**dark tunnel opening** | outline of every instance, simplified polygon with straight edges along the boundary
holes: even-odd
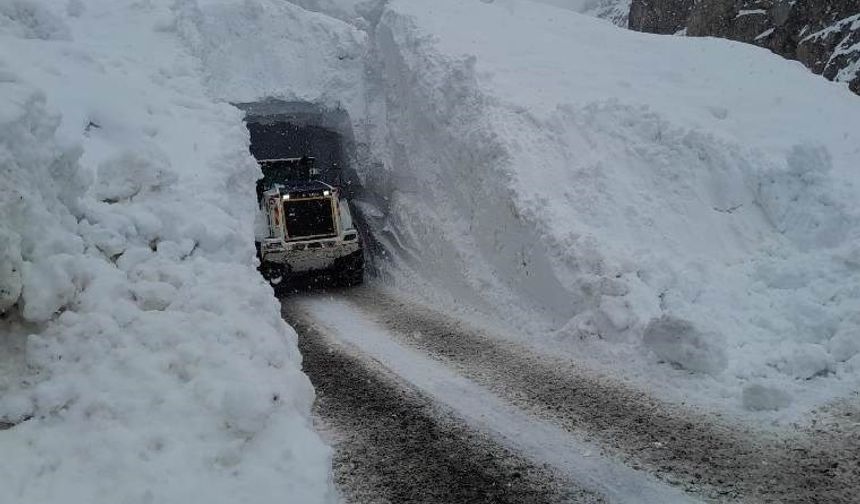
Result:
[[[364,241],[366,272],[371,278],[380,276],[381,259],[386,255],[382,245],[375,239],[360,207],[355,204],[356,199],[362,196],[363,188],[354,166],[356,162],[355,145],[350,117],[346,111],[340,108],[331,109],[312,103],[268,99],[257,102],[233,104],[245,113],[245,120],[250,136],[250,152],[257,159],[299,158],[305,156],[315,158],[315,166],[320,172],[317,178],[331,185],[338,187],[350,202],[350,209],[356,226]]]

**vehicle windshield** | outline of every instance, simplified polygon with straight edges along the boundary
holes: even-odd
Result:
[[[271,188],[276,184],[285,184],[289,182],[304,181],[311,180],[311,177],[317,175],[314,165],[316,159],[308,157],[294,158],[267,160],[260,160],[259,164],[263,174],[263,178],[257,181],[257,187],[258,199],[263,192]]]

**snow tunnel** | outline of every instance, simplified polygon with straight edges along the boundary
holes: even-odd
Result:
[[[326,181],[338,184],[351,198],[360,185],[352,167],[354,145],[351,124],[347,112],[342,109],[327,109],[319,105],[305,102],[292,102],[277,100],[266,100],[258,102],[235,104],[246,113],[245,119],[250,135],[250,152],[256,159],[267,159],[308,156],[316,158],[317,165]]]

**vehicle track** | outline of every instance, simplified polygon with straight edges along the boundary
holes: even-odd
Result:
[[[420,306],[396,299],[378,290],[363,288],[342,293],[404,344],[427,353],[468,378],[500,395],[515,405],[556,423],[572,433],[586,434],[610,453],[623,457],[629,466],[643,468],[662,479],[719,502],[856,503],[860,494],[860,417],[855,409],[844,409],[838,414],[847,421],[833,421],[826,428],[806,429],[780,435],[741,428],[691,410],[663,403],[611,378],[598,376],[570,362],[539,357],[516,345],[503,342],[461,322]]]
[[[603,503],[600,497],[579,488],[548,468],[537,466],[498,444],[485,434],[468,426],[412,389],[405,386],[356,350],[332,341],[298,310],[289,310],[286,302],[283,316],[298,332],[304,370],[318,391],[314,412],[322,432],[328,436],[335,449],[333,467],[336,483],[347,501],[358,504],[397,503],[457,504],[462,503]]]

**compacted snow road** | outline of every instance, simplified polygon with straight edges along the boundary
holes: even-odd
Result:
[[[659,402],[608,377],[597,376],[568,361],[558,360],[503,341],[465,323],[370,287],[345,291],[291,295],[283,299],[283,315],[298,330],[305,369],[317,389],[316,411],[319,426],[335,447],[335,476],[348,502],[530,502],[598,502],[663,503],[706,501],[721,502],[853,502],[860,491],[860,437],[857,411],[832,412],[826,427],[776,435],[739,428],[711,417]]]

